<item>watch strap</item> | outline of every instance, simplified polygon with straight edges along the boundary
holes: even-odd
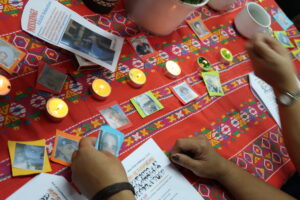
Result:
[[[101,190],[97,193],[96,193],[92,199],[93,200],[105,200],[117,193],[118,193],[124,190],[128,190],[132,191],[135,196],[135,192],[133,187],[130,183],[126,182],[120,182],[122,183],[118,183],[108,186],[105,188]]]

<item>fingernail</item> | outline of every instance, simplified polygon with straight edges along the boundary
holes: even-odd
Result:
[[[178,162],[179,160],[179,156],[177,155],[172,155],[171,158],[173,161]]]

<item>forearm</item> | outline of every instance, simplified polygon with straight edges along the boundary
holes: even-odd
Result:
[[[296,101],[291,105],[289,106],[286,106],[279,104],[279,112],[281,121],[283,137],[284,137],[285,146],[286,146],[290,157],[292,161],[296,167],[298,173],[300,173],[300,150],[299,152],[300,144],[300,100]],[[284,91],[292,92],[296,92],[299,91],[299,87],[296,81],[292,81],[290,84],[284,86],[284,88],[279,89],[275,90],[275,92],[277,97]]]
[[[282,127],[282,129],[285,145],[287,148],[290,157],[296,168],[298,173],[300,174],[300,100],[299,100],[292,105],[287,107],[285,106],[279,105],[279,110]]]
[[[219,176],[218,181],[233,195],[235,199],[242,200],[254,200],[252,199],[259,200],[295,200],[294,198],[283,192],[275,188],[271,185],[251,175],[243,169],[228,161],[225,168],[224,167],[225,172],[223,176]]]

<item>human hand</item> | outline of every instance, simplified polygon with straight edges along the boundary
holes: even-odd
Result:
[[[106,187],[116,183],[124,182],[128,182],[127,176],[125,171],[119,159],[108,152],[102,152],[95,149],[94,145],[96,141],[96,138],[83,138],[80,142],[79,146],[79,150],[73,153],[72,158],[72,163],[71,167],[72,173],[72,179],[81,192],[90,199],[99,191]]]
[[[213,148],[208,140],[205,136],[200,135],[192,138],[185,138],[177,140],[176,144],[173,149],[171,159],[174,163],[190,170],[196,175],[200,177],[205,178],[213,179],[217,180],[226,173],[226,167],[230,162],[218,154]]]
[[[272,86],[275,90],[280,92],[285,91],[293,92],[298,90],[298,87],[295,75],[295,68],[293,63],[289,55],[288,50],[284,47],[277,41],[273,38],[262,34],[257,34],[253,39],[249,41],[246,47],[252,61],[255,74],[262,79]]]

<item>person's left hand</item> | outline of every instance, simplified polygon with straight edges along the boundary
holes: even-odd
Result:
[[[174,163],[190,170],[196,175],[200,177],[218,180],[221,177],[226,174],[226,167],[231,163],[227,160],[218,154],[213,148],[208,140],[205,136],[200,135],[192,138],[185,138],[177,140],[176,144],[173,149],[171,159]]]

